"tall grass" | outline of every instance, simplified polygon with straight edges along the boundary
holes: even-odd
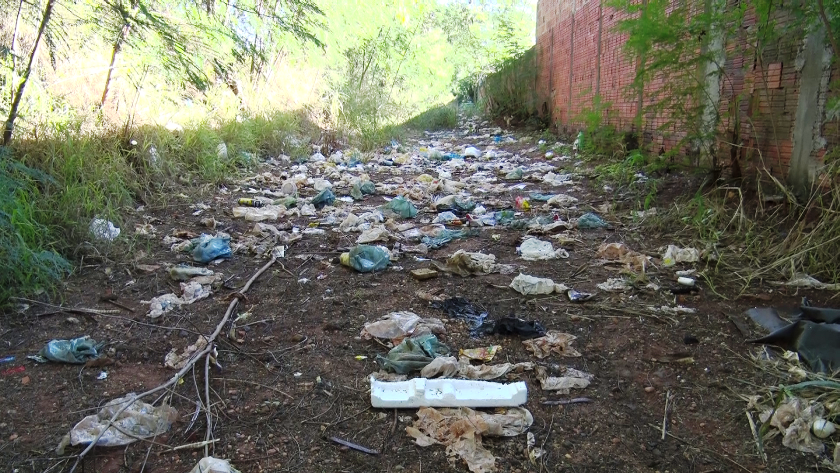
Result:
[[[305,114],[298,112],[275,112],[271,114],[240,118],[211,127],[207,122],[174,132],[162,127],[142,126],[125,135],[116,130],[102,129],[95,133],[65,126],[48,130],[43,139],[17,141],[12,148],[0,146],[0,305],[11,296],[51,290],[70,270],[76,249],[85,242],[106,247],[100,242],[92,241],[88,226],[94,217],[106,218],[121,226],[126,209],[140,201],[150,203],[164,199],[168,189],[188,193],[195,188],[194,183],[219,183],[227,181],[256,165],[259,157],[308,152],[309,143],[318,140],[317,127],[306,121]],[[225,143],[226,155],[219,154],[220,143]],[[122,233],[120,239],[130,239],[131,231]]]

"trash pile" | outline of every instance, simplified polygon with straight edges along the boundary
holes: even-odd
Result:
[[[365,325],[360,334],[361,339],[379,339],[394,345],[386,354],[377,355],[376,360],[381,370],[371,375],[371,405],[376,408],[419,408],[416,421],[405,430],[421,446],[444,445],[448,456],[462,459],[472,472],[496,472],[496,458],[481,443],[482,436],[515,436],[526,432],[533,422],[532,414],[521,406],[528,402],[528,386],[523,380],[530,372],[543,390],[564,394],[587,387],[595,376],[574,368],[542,365],[540,361],[550,357],[572,358],[582,356],[572,345],[576,337],[556,330],[547,330],[538,322],[509,317],[492,320],[488,311],[461,296],[430,302],[430,307],[444,312],[453,320],[465,324],[474,339],[490,336],[517,337],[537,361],[490,363],[502,349],[501,345],[486,345],[454,351],[438,339],[447,335],[446,323],[436,318],[420,316],[412,312],[394,312]],[[502,412],[484,413],[473,408],[508,408]]]
[[[191,210],[201,230],[162,229],[158,220],[136,225],[135,234],[165,247],[171,260],[136,268],[150,274],[164,273],[169,284],[140,302],[148,307],[145,315],[157,324],[208,306],[221,290],[238,291],[223,274],[230,260],[282,258],[316,259],[318,276],[284,269],[301,286],[337,273],[366,282],[399,272],[406,284],[431,285],[435,277],[456,285],[498,278],[488,284],[521,301],[554,300],[578,309],[595,301],[618,307],[645,290],[668,301],[638,307],[647,314],[677,318],[694,313],[675,296],[699,292],[694,265],[705,257],[696,248],[667,245],[655,257],[609,239],[620,223],[609,207],[596,207],[576,197],[578,175],[564,171],[563,163],[573,159],[508,134],[472,119],[459,132],[430,132],[407,147],[399,143],[366,154],[350,148],[329,153],[320,148],[307,157],[278,156],[264,160],[258,173],[223,188],[213,201],[192,203]],[[588,388],[596,376],[570,364],[582,357],[573,334],[558,330],[555,320],[506,313],[447,291],[452,296],[434,296],[427,307],[386,313],[360,329],[359,343],[369,342],[378,371],[370,374],[372,408],[416,409],[416,418],[404,431],[420,446],[442,445],[448,456],[462,459],[473,473],[497,470],[496,457],[481,443],[484,437],[515,437],[525,434],[529,461],[544,454],[530,429],[535,419],[525,406],[536,388],[542,394],[567,396]],[[106,425],[115,408],[131,399],[131,394],[113,400],[72,428],[65,445],[84,445],[106,428],[97,445],[120,445],[167,432],[179,413],[169,406],[152,406],[138,401],[119,415],[114,427]],[[756,342],[790,344],[810,366],[837,367],[840,357],[816,355],[812,344],[829,340],[806,324],[833,326],[824,314]],[[42,362],[85,363],[100,356],[105,344],[86,338],[52,341],[37,355]],[[182,370],[199,353],[209,350],[206,336],[190,336],[176,342],[158,363],[170,370]],[[587,259],[580,271],[596,264],[616,273],[605,281],[583,281],[552,272],[582,258]],[[96,241],[111,242],[120,238],[120,229],[109,221],[96,218],[88,228]],[[237,473],[225,459],[203,457],[191,471]],[[649,278],[664,268],[670,285],[665,292]],[[224,329],[232,343],[241,343],[235,320]],[[378,452],[334,437],[334,442],[370,455]],[[597,238],[598,251],[579,252],[583,240]],[[517,153],[503,150],[502,143],[520,143]],[[808,423],[829,415],[813,408]],[[469,337],[469,343],[458,343],[454,331]]]

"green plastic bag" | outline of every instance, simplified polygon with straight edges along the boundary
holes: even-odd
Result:
[[[511,171],[505,175],[505,179],[508,180],[515,180],[522,179],[524,172],[522,168],[521,167],[517,167],[517,168]]]
[[[434,334],[424,334],[416,338],[409,338],[405,339],[398,345],[390,350],[386,356],[378,355],[376,359],[379,364],[387,371],[391,371],[400,374],[405,374],[421,369],[433,361],[435,357],[448,355],[450,351],[449,347],[439,342]]]
[[[333,192],[328,188],[318,193],[312,200],[311,202],[315,207],[316,209],[320,209],[328,205],[332,205],[335,201],[336,198]]]
[[[84,364],[89,360],[98,358],[100,355],[99,351],[106,344],[103,342],[99,343],[87,336],[82,337],[70,340],[52,340],[39,351],[39,356],[49,361],[76,364]]]
[[[387,252],[380,247],[367,245],[357,245],[350,252],[342,253],[339,258],[341,263],[360,272],[372,272],[384,269],[390,264],[390,258]]]
[[[418,212],[417,208],[408,200],[401,196],[397,196],[381,208],[394,212],[402,218],[414,218]]]
[[[593,213],[589,212],[581,216],[577,221],[577,228],[582,229],[591,229],[604,228],[609,226],[602,218],[597,215]]]
[[[473,231],[469,230],[453,230],[445,229],[437,236],[433,238],[427,236],[422,238],[421,242],[426,245],[430,249],[436,249],[441,247],[452,241],[454,239],[466,238],[466,237],[478,234],[477,230]]]

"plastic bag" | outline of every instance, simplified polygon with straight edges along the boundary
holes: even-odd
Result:
[[[453,297],[440,302],[433,302],[431,306],[445,311],[450,317],[458,319],[464,320],[472,332],[481,326],[488,315],[488,312],[478,307],[465,298],[459,297]]]
[[[430,249],[435,249],[440,248],[454,239],[466,238],[467,237],[478,233],[468,230],[462,230],[458,231],[445,229],[434,238],[426,236],[421,239],[421,242],[426,245]]]
[[[382,207],[385,210],[389,210],[404,218],[414,218],[418,212],[417,208],[408,200],[401,196],[397,196]]]
[[[109,402],[96,414],[85,417],[71,429],[70,435],[71,445],[87,444],[91,443],[99,432],[108,427],[95,445],[106,447],[127,445],[141,439],[163,434],[169,430],[172,424],[178,417],[178,411],[170,406],[161,406],[155,407],[147,403],[135,399],[135,394],[129,394],[124,397],[115,399]],[[109,420],[125,403],[135,401],[118,416],[113,425],[109,425]]]
[[[206,457],[201,459],[189,473],[239,473],[239,471],[233,468],[228,460],[225,460],[212,457]]]
[[[379,246],[357,245],[349,252],[340,254],[340,263],[346,266],[351,267],[360,272],[371,272],[384,269],[390,264],[390,257],[387,251]]]
[[[334,204],[336,197],[332,191],[328,188],[325,188],[318,193],[311,201],[311,204],[317,209],[321,209],[326,206]]]
[[[419,370],[426,366],[436,357],[449,354],[450,350],[447,346],[439,342],[434,334],[425,334],[415,338],[409,338],[404,340],[398,345],[389,351],[389,353],[384,357],[378,354],[377,361],[385,370],[401,374],[406,374],[412,371]]]
[[[504,178],[507,180],[517,180],[522,179],[524,172],[522,168],[518,167],[511,171],[506,174]]]
[[[229,258],[233,255],[230,245],[230,236],[219,232],[216,236],[211,236],[203,233],[199,238],[193,239],[191,242],[193,246],[192,253],[193,258],[196,262],[207,263],[219,258]]]
[[[544,241],[534,238],[529,238],[522,243],[520,247],[517,247],[517,251],[525,261],[535,261],[559,258],[568,258],[569,256],[568,252],[561,248],[555,250],[550,242]]]
[[[121,231],[119,227],[117,227],[111,222],[107,220],[97,218],[92,220],[89,228],[91,233],[99,240],[103,240],[112,241],[118,237]]]
[[[89,360],[98,358],[100,355],[99,350],[105,345],[104,341],[99,343],[87,336],[82,337],[70,340],[52,340],[43,347],[38,355],[50,361],[77,364],[84,364]]]
[[[604,228],[608,226],[608,225],[602,218],[597,215],[593,213],[589,212],[581,216],[577,221],[577,228],[582,229],[591,229]]]

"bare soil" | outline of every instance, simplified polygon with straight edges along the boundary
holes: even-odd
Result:
[[[617,204],[606,216],[613,229],[578,231],[568,260],[525,262],[515,253],[524,231],[503,227],[483,228],[476,237],[455,241],[428,254],[440,262],[459,249],[495,254],[500,263],[517,265],[522,273],[551,278],[581,291],[598,293],[593,301],[573,305],[564,295],[525,297],[506,287],[514,275],[448,276],[417,282],[408,272],[431,264],[404,256],[386,271],[362,275],[334,261],[358,234],[307,235],[288,249],[285,258],[255,282],[238,309],[250,312],[249,324],[236,334],[241,343],[222,335],[217,342],[221,369],[211,368],[214,457],[228,458],[239,471],[386,472],[468,471],[462,460],[448,459],[443,446],[418,447],[405,432],[416,411],[371,409],[368,376],[379,369],[373,358],[388,351],[383,345],[358,337],[364,325],[392,311],[406,310],[446,320],[447,333],[441,340],[454,349],[501,344],[496,362],[538,361],[551,367],[570,366],[596,375],[591,386],[563,397],[542,390],[532,374],[515,375],[529,385],[527,405],[535,420],[530,430],[547,453],[533,464],[525,453],[525,436],[484,439],[484,444],[497,458],[498,471],[665,472],[811,471],[819,460],[783,447],[777,437],[766,446],[770,460],[765,466],[758,457],[739,394],[749,394],[775,382],[743,360],[756,351],[731,320],[752,306],[794,307],[805,294],[817,305],[829,303],[826,294],[756,286],[747,297],[736,298],[736,288],[719,287],[717,296],[699,280],[700,292],[686,296],[673,296],[674,268],[650,267],[647,275],[661,290],[638,288],[620,295],[599,291],[595,285],[619,274],[616,269],[596,264],[595,250],[604,242],[623,242],[633,249],[658,258],[661,245],[675,243],[669,235],[650,234],[627,217],[635,199],[593,183],[585,177],[591,165],[568,160],[558,165],[576,174],[576,187],[553,188],[532,182],[526,191],[511,191],[510,198],[536,190],[574,194],[581,203],[566,216],[576,217],[605,203]],[[242,192],[205,197],[210,209],[195,217],[185,200],[127,215],[124,231],[153,216],[159,237],[111,249],[98,258],[88,257],[62,293],[65,308],[120,309],[118,314],[89,315],[58,311],[31,302],[27,311],[5,314],[0,325],[0,357],[15,356],[15,361],[0,364],[0,459],[5,471],[68,471],[81,447],[68,447],[63,456],[53,451],[60,440],[80,419],[115,397],[156,387],[174,374],[162,364],[171,348],[181,349],[194,342],[198,333],[209,334],[223,315],[231,297],[266,260],[241,253],[213,268],[231,279],[209,298],[181,307],[157,320],[148,319],[142,300],[179,289],[163,267],[147,274],[136,265],[186,262],[188,257],[170,252],[160,239],[174,230],[207,231],[198,221],[213,216],[236,240],[254,224],[231,218],[230,209]],[[201,368],[178,384],[170,401],[181,415],[166,435],[118,448],[95,448],[77,472],[188,472],[203,455],[203,449],[171,450],[177,446],[203,440],[207,427],[203,412],[192,422],[205,377]],[[517,337],[497,335],[474,339],[462,322],[450,319],[417,295],[417,291],[466,298],[489,309],[491,319],[511,315],[541,322],[546,328],[572,333],[582,357],[535,360]],[[96,368],[54,363],[38,364],[27,359],[50,340],[83,336],[109,342],[106,351],[115,364]],[[659,205],[699,184],[692,176],[673,174],[661,178]],[[654,314],[647,307],[676,304],[696,309],[696,313],[669,317]],[[334,436],[380,451],[378,456],[367,455],[329,441]],[[594,401],[588,404],[542,405],[542,401],[584,396]],[[519,153],[536,146],[534,140],[496,146]],[[110,292],[132,313],[99,299]],[[663,439],[663,418],[668,392],[673,398]],[[664,362],[673,354],[691,358],[691,362]],[[383,196],[370,196],[364,206],[384,203]],[[305,216],[291,223],[305,229],[311,220]],[[529,160],[543,159],[541,150],[522,155]],[[472,139],[468,143],[481,147],[493,139]],[[283,168],[267,167],[260,172],[280,173]],[[373,176],[376,182],[391,177],[385,172]]]

